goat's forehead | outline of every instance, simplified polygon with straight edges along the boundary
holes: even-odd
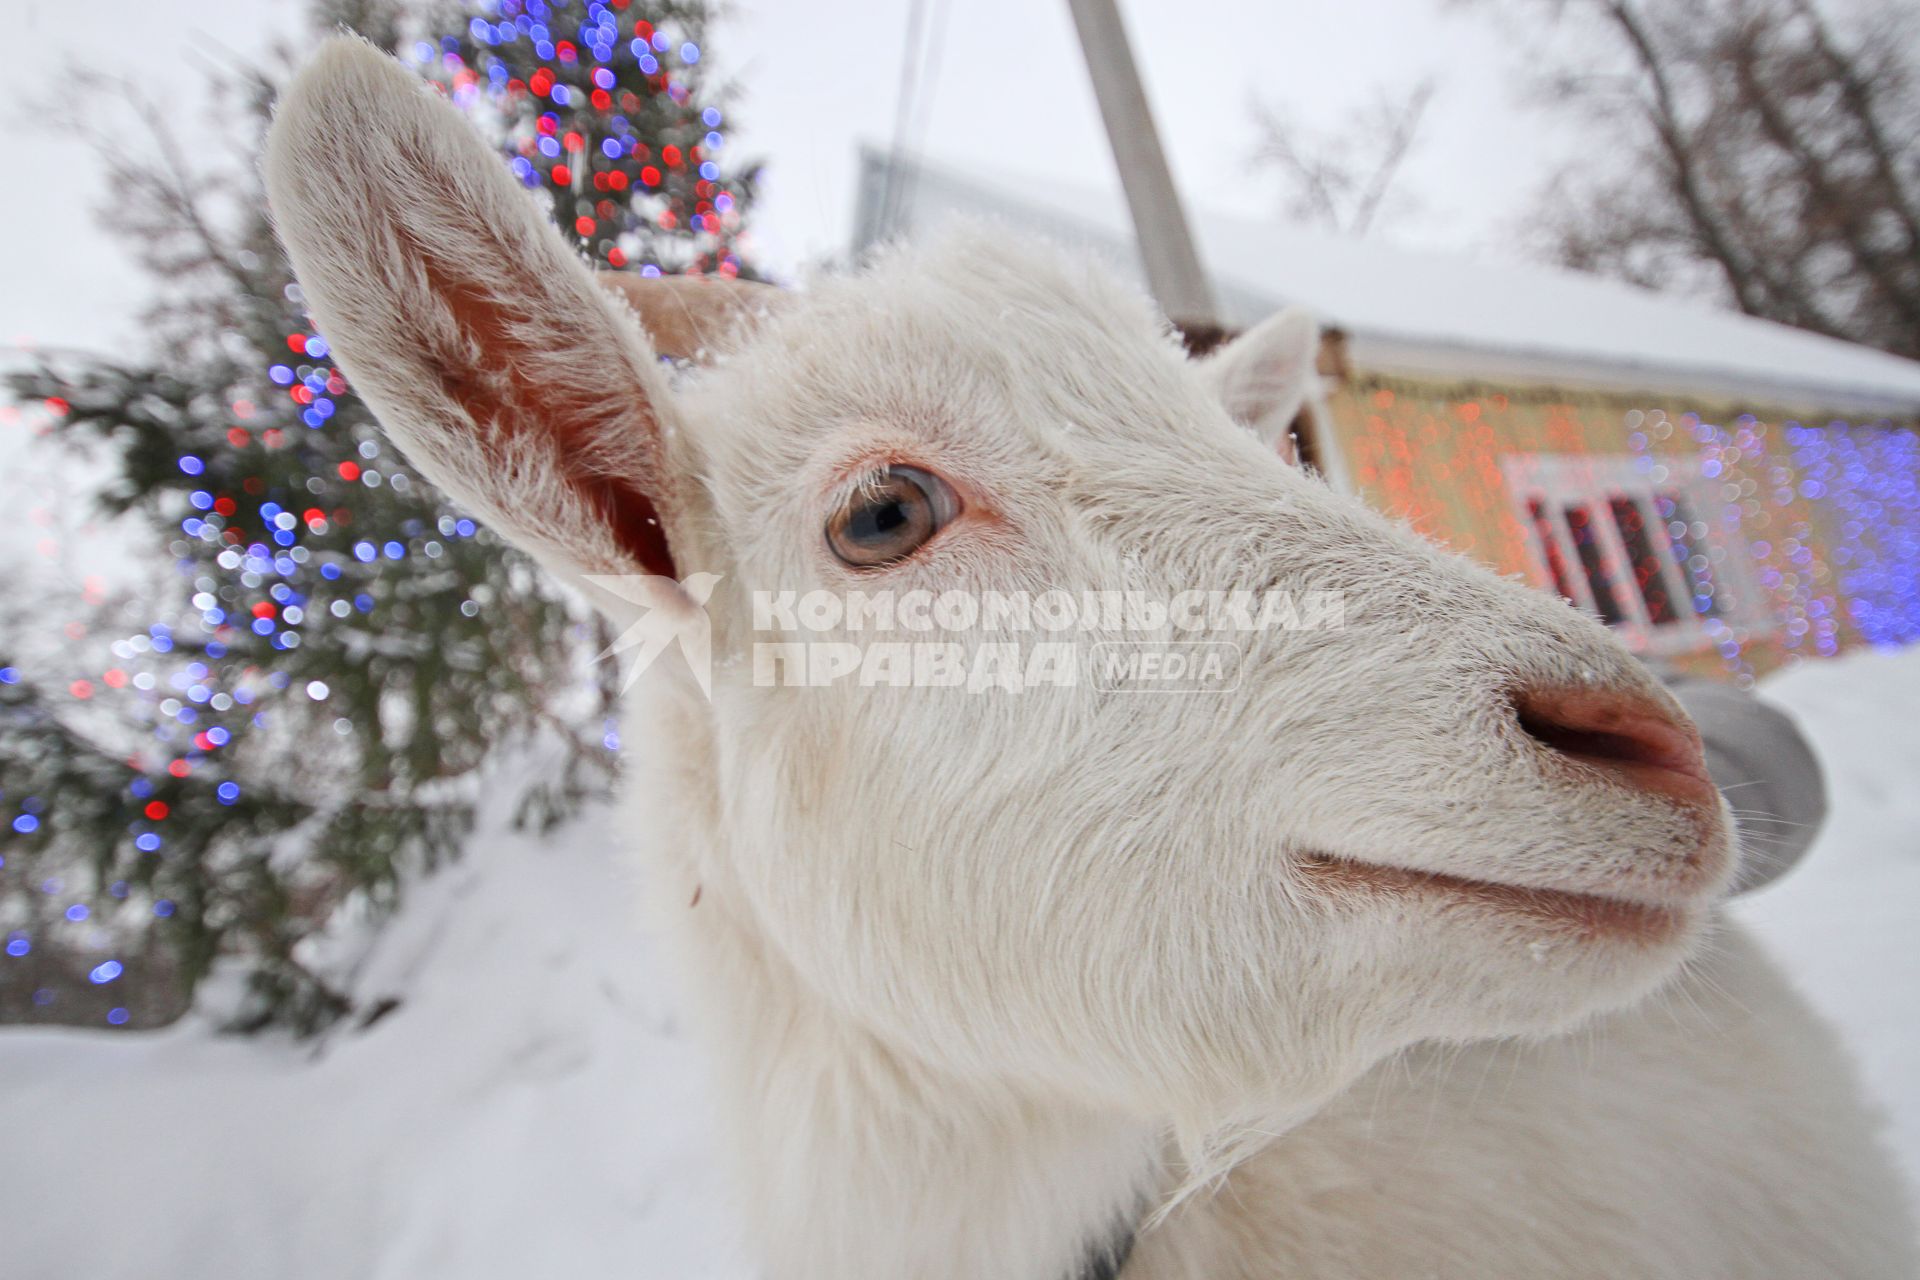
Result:
[[[731,362],[728,433],[761,431],[769,420],[790,425],[789,448],[809,448],[820,433],[849,422],[894,422],[904,428],[962,432],[1038,444],[1058,441],[1063,426],[1117,426],[1135,418],[1161,420],[1198,394],[1172,341],[1144,298],[1092,269],[1025,251],[994,259],[966,247],[923,255],[900,255],[874,272],[824,281],[790,301]]]

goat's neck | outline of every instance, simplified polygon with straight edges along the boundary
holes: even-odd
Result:
[[[710,889],[680,923],[683,959],[701,984],[702,1018],[723,1063],[716,1080],[719,1106],[733,1131],[748,1216],[755,1222],[760,1246],[782,1280],[910,1275],[920,1280],[1074,1280],[1098,1250],[1128,1239],[1158,1180],[1158,1142],[1151,1125],[960,1083],[894,1052],[818,1004]]]
[[[1160,1188],[1160,1134],[1148,1123],[960,1083],[902,1056],[822,1004],[764,940],[712,845],[724,828],[713,750],[700,702],[646,703],[657,754],[635,758],[637,785],[628,797],[658,840],[649,894],[683,980],[696,990],[694,1012],[717,1059],[713,1092],[730,1131],[741,1202],[772,1274],[783,1280],[910,1277],[921,1280],[1072,1280],[1099,1249],[1127,1238]]]

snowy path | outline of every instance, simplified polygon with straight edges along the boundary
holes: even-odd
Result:
[[[384,936],[360,990],[406,992],[406,1006],[365,1033],[337,1035],[317,1058],[307,1046],[216,1038],[189,1024],[154,1035],[11,1030],[0,1032],[0,1267],[9,1280],[340,1280],[484,1280],[535,1277],[707,1280],[751,1274],[729,1250],[730,1218],[702,1143],[708,1129],[698,1059],[676,1030],[672,986],[631,926],[629,886],[608,860],[599,826],[587,823],[554,846],[504,838],[415,891],[406,912]],[[1920,649],[1898,656],[1870,655],[1790,673],[1771,689],[1807,723],[1831,769],[1836,812],[1826,837],[1799,872],[1739,909],[1784,957],[1813,997],[1846,1027],[1875,1092],[1891,1105],[1898,1147],[1920,1172]]]

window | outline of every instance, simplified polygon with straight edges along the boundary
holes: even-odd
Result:
[[[1687,459],[1661,458],[1655,468],[1632,456],[1512,455],[1504,460],[1506,476],[1543,583],[1621,632],[1633,647],[1647,652],[1681,652],[1708,644],[1721,623],[1738,628],[1763,624],[1766,618],[1747,566],[1751,556],[1736,528],[1711,527],[1699,514],[1713,509],[1714,488]]]
[[[1648,508],[1643,502],[1615,493],[1609,500],[1610,511],[1626,552],[1626,567],[1630,576],[1630,587],[1639,593],[1651,625],[1658,626],[1673,624],[1679,620],[1669,594],[1668,571],[1670,566],[1684,569],[1684,561],[1674,553],[1671,543],[1656,551],[1657,530],[1651,527]]]

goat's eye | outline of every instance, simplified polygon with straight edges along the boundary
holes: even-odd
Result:
[[[840,510],[829,519],[825,530],[828,546],[842,562],[857,568],[881,567],[909,556],[958,515],[959,501],[950,486],[937,475],[912,466],[892,465],[880,469],[863,481]]]

